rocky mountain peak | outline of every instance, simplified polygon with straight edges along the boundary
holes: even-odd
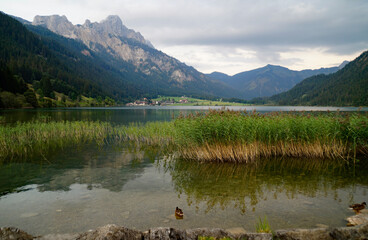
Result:
[[[32,24],[35,25],[39,25],[43,26],[56,33],[70,38],[76,38],[76,36],[74,32],[74,25],[68,20],[66,16],[55,15],[47,16],[42,16],[36,15],[38,16],[35,16],[33,21]]]
[[[106,18],[106,19],[101,21],[100,24],[99,24],[103,31],[104,31],[108,33],[113,34],[124,37],[129,36],[127,35],[131,32],[133,32],[136,33],[132,30],[130,30],[125,26],[123,25],[122,21],[119,16],[115,15],[111,15]]]

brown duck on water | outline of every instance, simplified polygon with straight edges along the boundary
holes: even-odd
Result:
[[[359,213],[359,211],[360,211],[366,207],[366,202],[362,202],[361,204],[353,204],[349,206],[349,207],[355,211],[355,212]]]
[[[176,207],[175,213],[175,217],[178,219],[182,219],[183,217],[183,212],[180,208]]]

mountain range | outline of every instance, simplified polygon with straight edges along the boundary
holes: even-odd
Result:
[[[110,16],[98,23],[86,20],[84,24],[73,25],[65,16],[36,16],[32,23],[17,17],[12,17],[0,12],[0,93],[6,91],[14,94],[13,101],[24,101],[19,94],[30,95],[35,91],[41,100],[45,97],[53,98],[56,92],[73,99],[83,96],[102,99],[113,99],[122,103],[145,97],[152,98],[158,95],[175,96],[185,95],[195,97],[214,99],[219,98],[261,99],[261,102],[281,104],[296,104],[327,105],[331,103],[342,105],[362,104],[366,102],[367,89],[359,84],[366,84],[366,57],[362,56],[359,64],[345,62],[337,67],[297,71],[291,70],[281,66],[270,65],[230,76],[219,72],[204,74],[155,48],[152,43],[143,37],[140,33],[126,27],[118,16]],[[334,91],[338,91],[339,96],[338,100],[333,98]],[[354,97],[352,91],[359,94]]]
[[[206,76],[221,81],[229,86],[242,92],[242,97],[249,100],[254,98],[271,96],[288,90],[304,79],[314,75],[323,74],[328,74],[333,73],[344,67],[347,63],[345,60],[339,67],[323,68],[312,70],[295,71],[281,66],[270,65],[260,68],[239,73],[231,76],[218,72],[214,72]]]
[[[105,61],[112,68],[117,70],[123,74],[131,72],[138,73],[144,79],[138,82],[135,78],[132,82],[138,88],[151,95],[159,94],[164,95],[178,95],[182,94],[197,95],[208,95],[226,97],[233,97],[234,93],[233,89],[218,81],[210,79],[193,68],[188,66],[176,59],[160,51],[155,49],[151,43],[143,37],[140,33],[126,27],[118,16],[110,16],[98,23],[96,22],[92,23],[87,19],[83,25],[74,25],[64,16],[52,15],[54,16],[36,16],[31,25],[44,27],[57,34],[69,39],[73,39],[82,42],[90,50],[83,53],[88,56],[92,52]],[[239,97],[241,93],[235,92],[235,97]]]
[[[290,90],[271,97],[267,100],[280,105],[300,105],[341,106],[368,106],[368,51],[365,51],[357,58],[335,73],[328,75],[323,75],[323,74],[310,77],[304,80],[295,86]]]

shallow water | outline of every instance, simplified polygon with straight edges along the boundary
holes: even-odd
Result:
[[[126,147],[116,148],[110,147],[98,148],[93,145],[88,145],[77,149],[63,151],[49,158],[50,163],[16,163],[5,165],[0,168],[0,226],[15,226],[34,234],[81,232],[111,223],[141,230],[146,230],[151,227],[167,226],[180,228],[217,227],[225,228],[242,227],[247,230],[254,231],[257,220],[266,216],[273,229],[300,227],[315,227],[317,223],[331,226],[345,226],[345,218],[353,214],[347,207],[350,203],[366,201],[368,188],[367,169],[356,170],[342,166],[317,161],[287,160],[275,160],[268,163],[249,166],[226,164],[200,164],[189,162],[163,159],[151,151],[144,152],[130,149]],[[184,220],[175,220],[174,210],[177,205],[184,210]]]
[[[0,165],[0,227],[7,226],[18,227],[32,234],[65,233],[81,232],[111,223],[141,230],[146,230],[152,227],[165,226],[181,228],[216,227],[227,228],[242,227],[249,231],[255,231],[255,225],[259,218],[267,217],[272,229],[302,227],[307,228],[322,224],[330,226],[345,226],[345,218],[354,213],[347,208],[349,204],[367,201],[368,183],[368,166],[348,167],[344,165],[318,160],[303,160],[281,159],[264,160],[256,165],[249,166],[229,164],[201,164],[177,160],[173,157],[167,159],[168,155],[156,153],[154,149],[137,150],[128,146],[115,147],[111,146],[100,147],[90,144],[76,148],[68,148],[46,156],[47,160],[43,159],[34,159],[26,163],[13,163]],[[17,121],[30,121],[35,119],[58,120],[69,120],[108,121],[114,124],[127,124],[131,122],[168,121],[181,112],[185,114],[197,111],[207,111],[207,107],[148,107],[144,108],[20,110],[0,112],[0,124],[11,124]],[[310,111],[336,111],[336,108],[274,107],[255,107],[260,112],[297,110]],[[184,210],[184,220],[175,220],[174,212],[176,205]],[[343,111],[353,111],[357,108],[339,109]],[[235,111],[244,107],[233,107]],[[245,107],[249,111],[254,110],[249,107]]]

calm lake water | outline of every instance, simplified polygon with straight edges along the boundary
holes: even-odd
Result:
[[[13,163],[0,166],[0,226],[16,226],[33,234],[64,233],[81,232],[111,223],[141,230],[146,230],[151,227],[165,226],[181,228],[214,227],[228,228],[241,227],[249,231],[255,231],[255,225],[259,218],[267,217],[272,229],[302,227],[307,228],[322,224],[330,226],[346,226],[345,218],[354,214],[348,207],[349,204],[368,200],[368,166],[351,167],[322,160],[284,159],[264,160],[257,165],[213,164],[201,164],[176,160],[172,157],[157,153],[154,149],[139,150],[128,146],[105,146],[101,148],[91,144],[78,147],[73,147],[56,152],[47,157],[47,161],[41,159],[26,163]],[[206,109],[209,107],[172,107],[158,108],[149,108],[71,109],[1,111],[0,124],[12,124],[17,121],[30,121],[36,119],[109,121],[115,124],[126,124],[130,122],[169,121],[181,111],[185,114]],[[334,111],[338,108],[266,107],[255,107],[259,112],[300,110],[309,111]],[[177,205],[184,210],[184,220],[175,220],[174,211]],[[357,108],[340,108],[341,111],[355,111]],[[254,107],[244,107],[251,112]]]

